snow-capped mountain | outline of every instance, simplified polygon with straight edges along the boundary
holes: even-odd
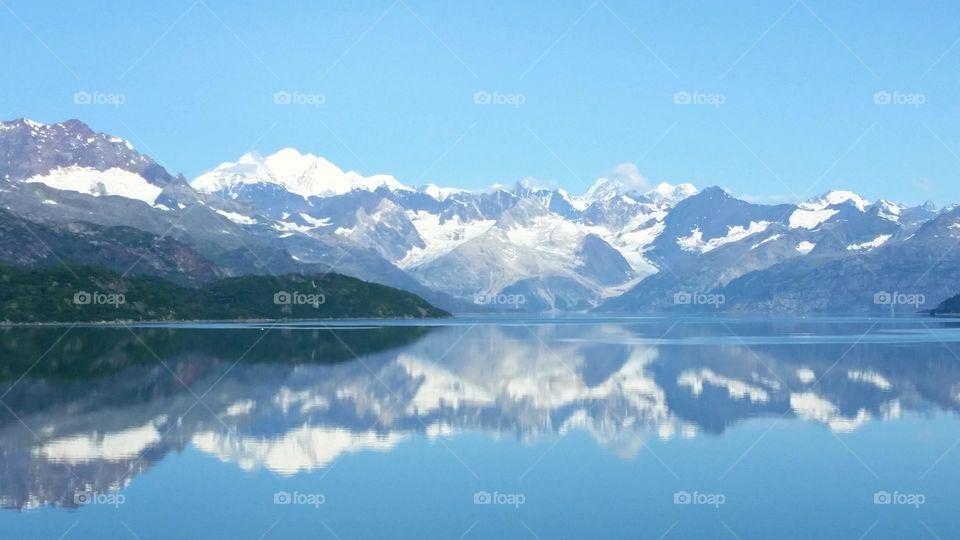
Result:
[[[0,205],[21,221],[50,227],[60,246],[81,245],[89,239],[65,239],[74,224],[131,228],[161,239],[170,238],[193,252],[190,265],[171,267],[151,258],[160,276],[194,267],[214,268],[214,275],[327,269],[413,291],[450,310],[590,310],[637,312],[707,307],[745,311],[821,311],[827,308],[865,312],[887,309],[861,300],[869,290],[908,286],[928,296],[933,304],[953,295],[953,258],[942,238],[952,238],[953,230],[935,224],[946,212],[929,205],[913,207],[885,200],[872,202],[851,191],[831,191],[800,204],[762,205],[739,200],[716,186],[698,191],[692,184],[659,184],[649,188],[634,166],[620,166],[580,194],[532,186],[524,181],[477,191],[434,185],[408,186],[389,174],[365,175],[343,169],[321,157],[287,148],[266,156],[248,153],[190,181],[170,173],[122,139],[96,132],[77,120],[47,125],[23,119],[0,123]],[[811,284],[815,292],[830,289],[832,298],[858,298],[845,303],[809,299],[776,280],[806,281],[797,272],[823,280],[822,268],[868,269],[849,290],[835,281]],[[730,297],[720,306],[677,303],[676,294],[721,293]],[[890,257],[905,250],[934,268],[892,264]],[[873,265],[895,274],[883,285]],[[102,262],[116,268],[127,256]],[[20,260],[49,260],[40,256]]]
[[[642,255],[647,243],[652,241],[666,212],[672,205],[697,191],[692,185],[661,185],[643,193],[614,178],[600,178],[583,196],[572,196],[562,190],[528,188],[521,184],[482,191],[468,191],[434,186],[406,187],[390,175],[363,176],[355,172],[345,172],[321,158],[286,149],[264,158],[249,153],[234,163],[226,163],[190,182],[196,190],[249,206],[251,223],[257,214],[273,219],[273,227],[289,238],[299,234],[340,238],[360,247],[370,249],[432,289],[444,291],[466,301],[484,305],[497,304],[501,297],[523,300],[510,304],[513,309],[588,309],[657,269]]]
[[[153,274],[183,282],[195,282],[229,275],[327,271],[333,268],[340,272],[412,291],[451,309],[458,305],[446,295],[427,288],[370,249],[364,248],[336,235],[321,236],[302,233],[323,224],[290,211],[282,213],[283,219],[271,219],[228,197],[197,192],[180,176],[173,176],[151,158],[136,151],[130,143],[117,137],[95,132],[77,119],[49,125],[23,119],[0,123],[0,206],[11,213],[9,238],[19,238],[19,246],[6,246],[6,263],[51,263],[98,264],[122,272]],[[91,259],[91,253],[112,251],[104,249],[83,251],[75,248],[89,241],[89,224],[122,254]],[[153,252],[171,241],[190,252],[162,265]],[[189,279],[184,274],[192,267],[206,268],[202,278]],[[47,235],[56,240],[53,244],[36,246],[35,239]],[[275,170],[293,170],[293,164],[284,169],[275,163]],[[27,258],[23,252],[38,252]]]
[[[114,196],[140,201],[160,209],[168,209],[170,199],[160,200],[165,188],[173,191],[185,185],[184,178],[174,178],[150,158],[136,152],[131,144],[124,139],[92,131],[88,126],[76,120],[70,120],[61,124],[41,124],[24,118],[0,124],[0,177],[4,180],[40,184],[56,190],[95,196]]]
[[[661,272],[647,279],[622,296],[609,300],[601,309],[612,311],[659,310],[733,310],[743,312],[881,312],[893,308],[904,311],[919,309],[916,305],[891,306],[874,304],[874,296],[894,285],[937,299],[954,287],[955,280],[944,278],[940,271],[952,268],[947,251],[942,268],[904,267],[886,272],[870,269],[877,261],[896,262],[900,257],[888,257],[906,244],[931,256],[937,249],[932,242],[916,237],[940,213],[929,205],[908,207],[887,201],[870,202],[850,191],[832,191],[798,205],[759,206],[735,199],[719,188],[710,188],[678,204],[666,219],[666,231],[658,237],[648,255],[661,263]],[[722,302],[696,305],[696,294],[723,298]],[[850,279],[849,268],[859,268],[857,280]],[[831,267],[836,274],[815,271]]]
[[[399,181],[388,175],[365,177],[354,171],[345,172],[325,159],[311,154],[302,154],[293,148],[287,148],[265,157],[252,153],[243,154],[237,162],[223,163],[211,171],[195,179],[191,184],[197,191],[229,197],[239,197],[243,190],[255,187],[275,186],[303,198],[343,195],[357,189],[372,191],[382,186],[393,190],[406,189]]]

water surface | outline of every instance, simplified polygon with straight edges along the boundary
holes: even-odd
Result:
[[[960,323],[928,319],[529,319],[404,322],[362,321],[268,325],[209,325],[7,328],[0,335],[0,538],[463,538],[958,538],[955,502],[960,499]]]

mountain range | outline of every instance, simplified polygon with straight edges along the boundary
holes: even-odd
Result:
[[[98,264],[118,272],[163,277],[185,286],[199,286],[217,279],[239,275],[336,272],[410,291],[449,311],[591,311],[615,313],[680,312],[779,313],[910,313],[931,309],[960,290],[960,209],[867,200],[850,191],[831,191],[801,204],[761,205],[739,199],[718,187],[660,184],[648,190],[615,174],[600,178],[582,195],[520,183],[470,191],[433,185],[408,186],[392,176],[345,171],[324,158],[288,148],[266,156],[250,153],[220,165],[192,180],[171,173],[123,139],[95,131],[78,120],[47,124],[21,119],[0,123],[0,261],[23,266]]]

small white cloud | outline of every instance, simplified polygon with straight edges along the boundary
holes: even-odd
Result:
[[[635,163],[623,163],[618,165],[611,171],[607,175],[608,178],[621,183],[630,190],[634,190],[641,191],[646,189],[649,181],[641,174]]]

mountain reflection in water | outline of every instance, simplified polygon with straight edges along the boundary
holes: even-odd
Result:
[[[953,352],[960,334],[952,323],[929,321],[830,321],[656,320],[622,321],[513,321],[508,324],[460,323],[430,327],[412,326],[240,328],[73,328],[63,336],[67,328],[9,328],[0,332],[0,450],[0,505],[11,509],[44,505],[75,506],[77,492],[107,493],[120,490],[171,453],[190,446],[249,472],[265,468],[283,477],[326,467],[346,453],[390,450],[411,437],[447,438],[468,432],[527,440],[556,438],[569,430],[584,430],[616,456],[631,460],[643,449],[645,440],[716,436],[752,417],[794,418],[819,424],[839,434],[915,411],[956,410],[960,396],[960,362]]]

